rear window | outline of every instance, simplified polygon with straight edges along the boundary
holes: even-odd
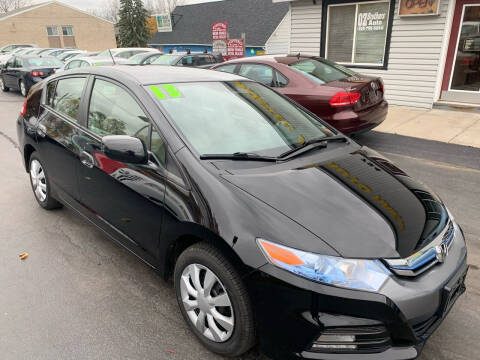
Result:
[[[329,61],[321,61],[314,59],[307,59],[309,60],[304,60],[288,65],[292,68],[300,72],[312,80],[318,83],[323,84],[338,80],[344,79],[350,77],[355,76],[355,73],[346,68],[342,66]]]
[[[58,68],[63,66],[62,62],[56,58],[52,57],[39,57],[37,58],[25,58],[24,60],[24,64],[29,67],[54,67]]]

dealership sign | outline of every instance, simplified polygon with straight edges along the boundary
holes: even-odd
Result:
[[[218,40],[227,40],[228,36],[228,23],[226,22],[218,22],[212,24],[212,39],[213,41]]]
[[[387,11],[381,12],[377,11],[373,13],[371,12],[360,12],[358,15],[357,27],[357,31],[368,31],[366,32],[375,31],[384,31],[387,19]]]
[[[163,14],[159,14],[155,15],[156,20],[157,22],[157,26],[158,32],[172,32],[172,28],[171,17],[169,13],[165,13]]]
[[[228,59],[232,59],[241,58],[245,56],[245,48],[244,39],[228,39],[227,42],[227,55]]]

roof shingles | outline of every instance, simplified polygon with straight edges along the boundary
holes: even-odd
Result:
[[[240,38],[242,33],[246,33],[246,45],[251,46],[264,46],[271,35],[288,12],[289,4],[284,2],[280,3],[274,3],[270,0],[225,0],[221,1],[202,3],[193,5],[177,6],[173,13],[174,26],[172,32],[163,32],[154,34],[149,43],[157,45],[196,45],[207,45],[212,43],[211,30],[211,24],[216,22],[228,21],[229,38]]]

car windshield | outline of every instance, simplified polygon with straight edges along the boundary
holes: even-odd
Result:
[[[159,57],[159,58],[152,62],[152,64],[163,65],[171,65],[175,63],[178,60],[179,56],[177,55],[163,55]]]
[[[25,58],[24,61],[27,67],[53,67],[58,68],[63,66],[62,62],[56,58],[52,57],[40,57],[36,58]]]
[[[135,64],[139,64],[143,61],[146,56],[146,54],[145,53],[142,53],[134,55],[128,59],[130,63]]]
[[[330,82],[347,78],[357,75],[355,73],[346,68],[342,66],[329,61],[325,60],[320,61],[315,59],[308,59],[296,62],[289,65],[292,68],[298,71],[312,80],[321,84],[329,83]]]
[[[278,156],[286,151],[299,147],[309,140],[330,136],[334,134],[318,120],[293,103],[285,99],[274,91],[258,83],[246,81],[236,81],[234,82],[215,82],[160,84],[147,87],[152,96],[160,103],[186,139],[200,155],[214,154],[254,153],[264,156]]]

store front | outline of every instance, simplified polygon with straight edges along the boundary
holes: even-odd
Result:
[[[319,55],[353,69],[363,74],[382,77],[385,83],[387,100],[392,104],[429,108],[438,103],[457,102],[480,105],[480,0],[273,0],[274,2],[289,1],[291,16],[291,29],[290,52]]]
[[[449,43],[442,86],[441,99],[446,101],[461,102],[480,104],[480,1],[464,0],[457,0],[455,6],[453,17],[451,34]]]

